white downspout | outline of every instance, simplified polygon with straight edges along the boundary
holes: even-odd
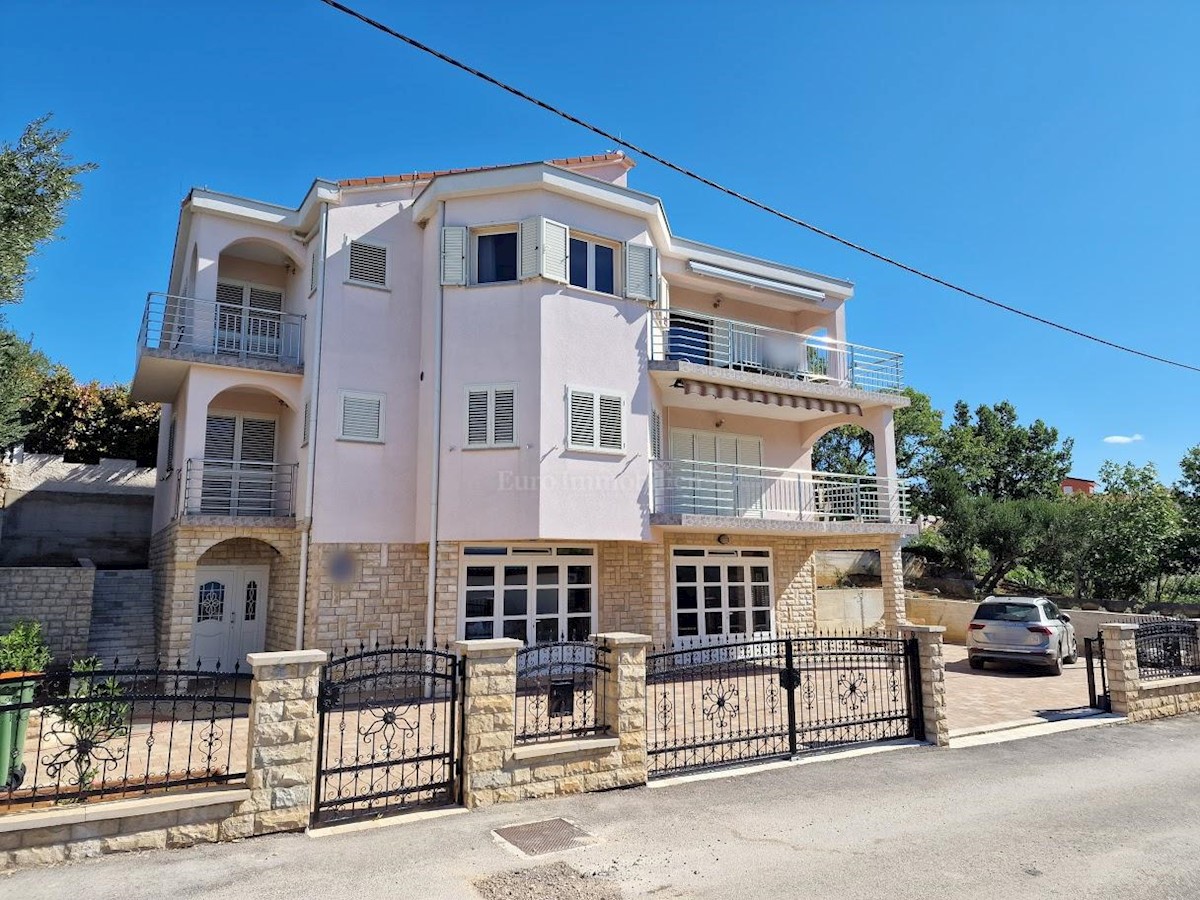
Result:
[[[439,512],[442,380],[443,305],[444,288],[439,277],[434,323],[433,397],[431,477],[430,486],[430,510],[428,551],[427,600],[426,610],[425,647],[434,648],[434,620],[436,601],[436,581],[437,541]],[[445,200],[439,202],[438,230],[438,242],[445,219]]]
[[[329,206],[327,201],[322,201],[319,234],[320,245],[317,302],[314,318],[313,351],[311,364],[312,378],[309,406],[308,434],[309,438],[303,515],[304,525],[301,533],[297,605],[295,650],[304,649],[304,637],[309,547],[314,501],[316,450],[317,446],[320,375],[325,291],[325,273],[327,246],[327,223]]]

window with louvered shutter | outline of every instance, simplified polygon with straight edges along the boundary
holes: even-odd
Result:
[[[587,391],[569,390],[569,399],[568,445],[572,448],[591,449],[595,447],[595,394]]]
[[[309,443],[310,431],[310,401],[306,400],[304,405],[302,429],[302,442],[301,446],[305,446]]]
[[[489,418],[490,390],[485,389],[469,389],[467,393],[467,446],[472,447],[489,446]]]
[[[529,219],[523,220],[519,223],[519,264],[518,277],[523,280],[536,277],[541,274],[541,229],[542,221],[541,217],[534,217]]]
[[[467,281],[467,257],[468,231],[465,226],[447,226],[442,228],[441,237],[441,285],[465,285]]]
[[[342,391],[341,396],[341,417],[340,438],[344,440],[371,442],[382,442],[383,428],[383,395],[370,393]]]
[[[218,282],[216,290],[216,299],[218,303],[236,306],[242,306],[244,298],[244,285],[227,282]]]
[[[318,250],[313,250],[311,254],[310,279],[310,296],[316,292],[318,285],[319,278],[318,267]]]
[[[239,459],[245,462],[268,463],[274,462],[276,425],[275,420],[243,418],[241,424]]]
[[[235,456],[235,443],[237,419],[233,416],[209,415],[206,420],[205,446],[204,453],[205,459],[214,460],[233,460]]]
[[[387,287],[387,247],[355,241],[351,241],[349,247],[349,280],[378,287]]]
[[[252,309],[274,312],[281,312],[283,305],[283,295],[280,291],[249,286],[249,305]]]
[[[651,454],[652,458],[659,459],[663,458],[662,425],[662,420],[661,413],[657,410],[652,410],[650,420],[650,432]]]
[[[176,420],[173,416],[170,421],[167,438],[166,461],[166,470],[168,473],[174,471],[174,460],[176,433]]]
[[[623,435],[623,401],[621,397],[609,395],[598,395],[598,448],[609,450],[620,450],[624,448]]]
[[[656,300],[658,275],[656,251],[653,247],[634,244],[625,244],[625,296],[630,298],[651,301]]]
[[[508,447],[516,443],[515,400],[515,385],[497,385],[493,386],[471,386],[466,389],[467,403],[466,444],[467,448]]]

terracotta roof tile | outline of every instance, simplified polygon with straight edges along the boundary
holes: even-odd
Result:
[[[491,165],[382,176],[374,176],[363,178],[342,179],[338,183],[340,187],[361,187],[382,184],[405,183],[428,181],[438,176],[483,171],[507,167],[508,166]],[[612,151],[602,154],[587,155],[547,160],[547,164],[566,167],[591,163],[613,162],[624,159],[631,168],[635,164],[621,151]]]

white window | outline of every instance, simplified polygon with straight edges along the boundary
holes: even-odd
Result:
[[[738,549],[674,548],[672,552],[672,579],[676,638],[685,638],[770,634],[773,628],[773,602],[771,554],[767,549]]]
[[[466,405],[465,444],[466,448],[511,447],[516,445],[515,418],[515,385],[479,385],[466,387]]]
[[[379,443],[383,442],[383,406],[384,394],[349,391],[340,391],[341,410],[339,436],[341,440]]]
[[[562,638],[583,641],[596,632],[596,589],[597,566],[593,547],[500,546],[464,546],[461,557],[460,598],[461,634],[465,639],[514,638],[530,644],[556,641]]]
[[[589,237],[572,234],[569,243],[569,281],[572,285],[609,294],[616,294],[616,261],[618,253],[618,245],[597,240]]]
[[[388,252],[386,246],[351,240],[349,246],[348,280],[354,283],[378,287],[386,287],[388,283]]]
[[[624,449],[624,397],[620,394],[568,388],[567,443],[569,449],[618,452]]]
[[[480,229],[472,233],[474,283],[479,284],[516,281],[518,277],[518,235],[516,226],[506,226],[499,228]]]
[[[309,296],[311,296],[317,291],[319,278],[318,267],[318,250],[314,249],[311,254],[310,275]]]

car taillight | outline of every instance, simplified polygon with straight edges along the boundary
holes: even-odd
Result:
[[[984,623],[974,622],[969,623],[969,630],[981,630],[986,627]]]
[[[1053,633],[1048,627],[1041,625],[1029,625],[1028,628],[1029,632],[1037,633],[1049,636]]]

